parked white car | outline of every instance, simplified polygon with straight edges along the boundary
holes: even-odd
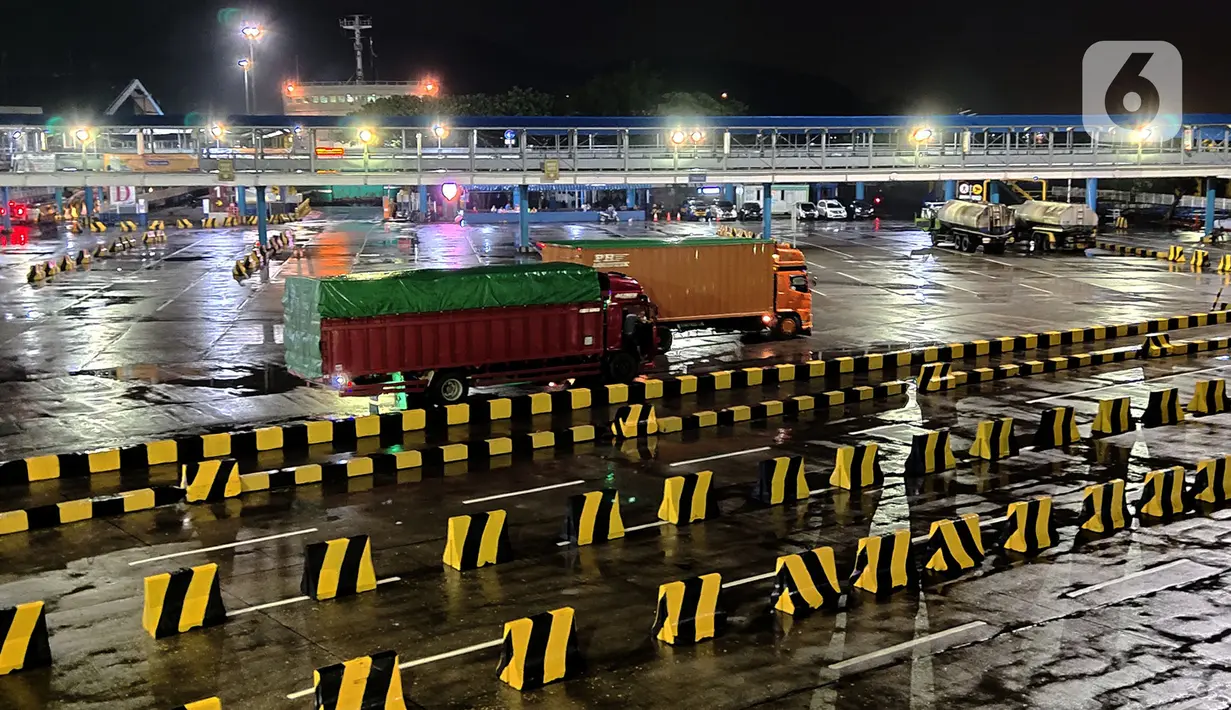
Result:
[[[825,199],[818,202],[817,206],[821,217],[831,220],[846,220],[848,217],[848,212],[845,206],[837,200],[833,199]]]

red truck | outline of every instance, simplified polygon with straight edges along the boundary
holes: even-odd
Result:
[[[386,391],[425,392],[434,403],[451,404],[464,400],[471,385],[553,381],[601,375],[608,382],[631,382],[658,353],[657,311],[635,279],[571,264],[528,264],[447,270],[421,270],[324,278],[288,277],[284,299],[287,366],[292,373],[311,381],[328,383],[345,395],[369,395]]]

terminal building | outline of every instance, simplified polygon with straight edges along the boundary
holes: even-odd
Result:
[[[436,96],[439,92],[439,83],[430,78],[418,81],[398,82],[285,82],[282,93],[283,114],[289,116],[342,116],[354,112],[366,104],[395,96]]]

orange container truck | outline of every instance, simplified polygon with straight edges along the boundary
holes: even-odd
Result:
[[[544,261],[586,264],[600,271],[621,273],[636,279],[659,310],[658,322],[678,328],[707,327],[748,332],[770,329],[776,336],[786,338],[812,331],[812,297],[806,262],[800,250],[768,240],[719,238],[631,239],[565,240],[538,244]]]

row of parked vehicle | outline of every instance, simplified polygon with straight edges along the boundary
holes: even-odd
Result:
[[[745,202],[738,207],[729,200],[708,200],[701,198],[693,198],[688,200],[680,208],[680,218],[691,221],[760,221],[763,216],[762,205],[757,202]],[[796,202],[791,208],[798,219],[809,221],[824,219],[829,220],[867,219],[875,217],[875,204],[858,199],[846,205],[835,199],[826,199],[818,202]]]

